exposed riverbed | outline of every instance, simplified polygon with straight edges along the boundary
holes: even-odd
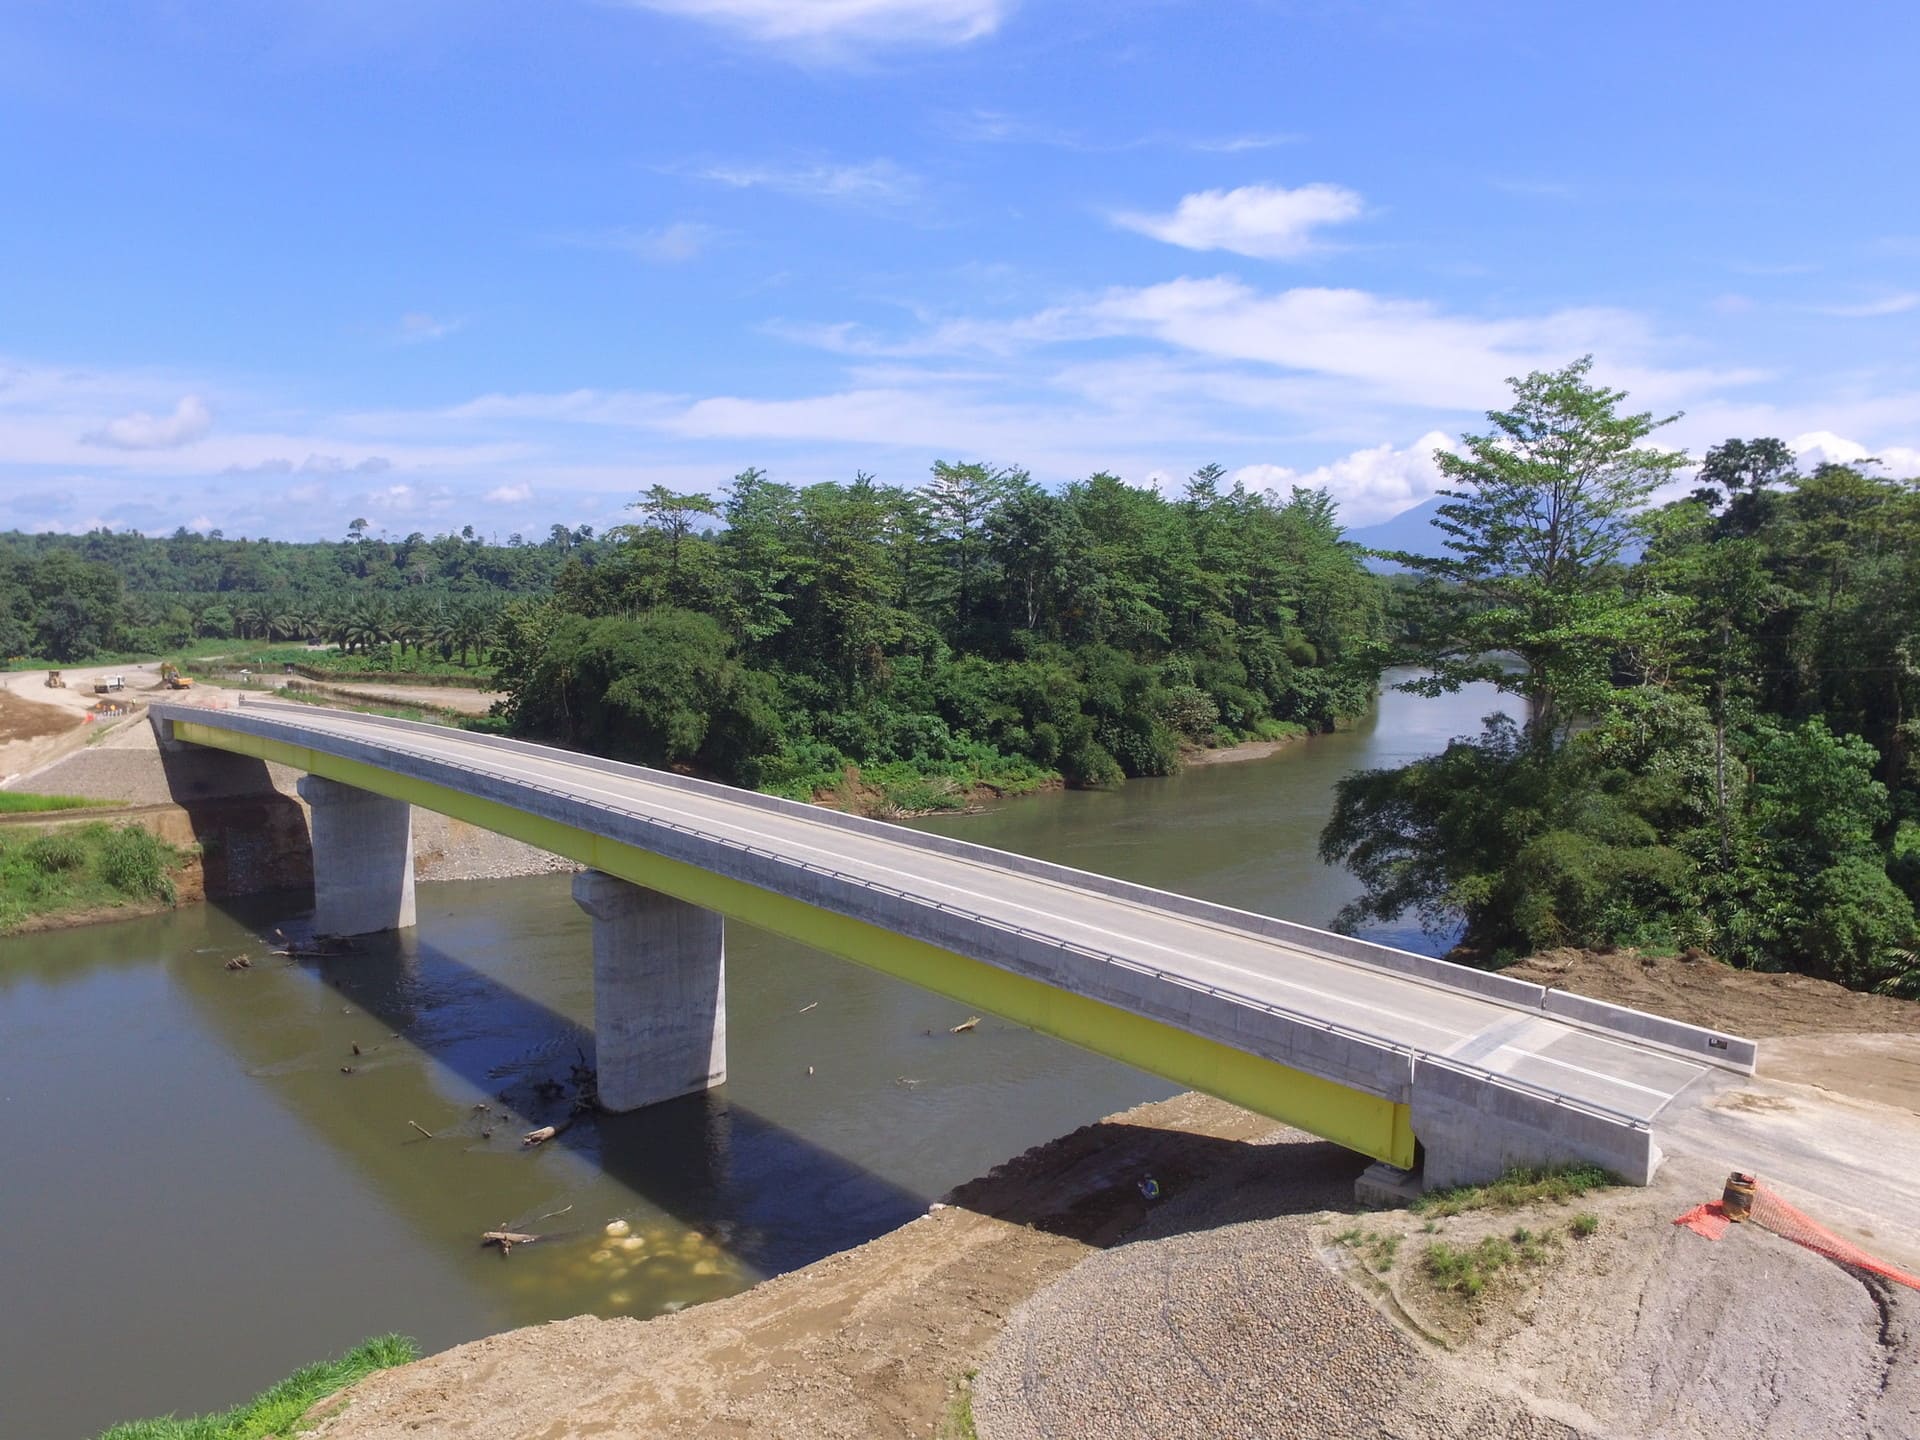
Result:
[[[218,1407],[369,1333],[397,1328],[432,1350],[497,1330],[577,1313],[649,1315],[722,1295],[885,1231],[1008,1155],[1172,1086],[989,1017],[968,1034],[947,1033],[966,1013],[947,1000],[738,925],[728,931],[730,1084],[713,1095],[574,1128],[539,1150],[521,1150],[520,1132],[566,1114],[551,1089],[591,1047],[589,932],[562,876],[421,886],[418,929],[321,962],[270,959],[262,935],[299,928],[301,896],[202,906],[151,920],[0,941],[0,1263],[11,1303],[0,1308],[0,1434],[85,1437],[116,1418]],[[1357,730],[1295,745],[1261,762],[1206,767],[1112,792],[1035,795],[981,815],[916,823],[978,841],[1310,923],[1325,923],[1354,890],[1350,877],[1320,865],[1313,849],[1339,775],[1428,753],[1493,707],[1488,692],[1425,701],[1391,692]],[[501,1257],[476,1243],[484,1229],[578,1232]],[[1420,946],[1418,931],[1379,937]]]

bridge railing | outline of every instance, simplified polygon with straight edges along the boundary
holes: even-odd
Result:
[[[1396,974],[1411,980],[1554,1018],[1570,1025],[1664,1049],[1717,1067],[1751,1075],[1758,1059],[1755,1042],[1653,1014],[1285,920],[969,842],[659,770],[504,737],[462,733],[461,743],[510,752],[535,752],[586,768],[777,814],[809,824],[885,839],[905,846],[1157,908],[1242,933],[1309,947],[1319,955]],[[445,729],[392,718],[354,715],[354,725],[445,738]],[[268,701],[249,703],[244,709],[284,711],[290,719],[311,718],[311,709]]]
[[[161,718],[194,721],[275,738],[382,768],[398,750],[425,778],[580,829],[629,840],[635,826],[642,835],[675,836],[678,844],[643,843],[641,847],[755,884],[749,868],[714,865],[714,851],[738,853],[827,881],[834,888],[882,895],[919,910],[941,913],[969,928],[1012,936],[1046,950],[1068,953],[1185,991],[1202,994],[1236,1010],[1260,1013],[1404,1064],[1402,1086],[1410,1086],[1416,1067],[1434,1067],[1479,1080],[1562,1113],[1646,1132],[1648,1121],[1634,1113],[1567,1096],[1551,1088],[1468,1061],[1436,1056],[1376,1031],[1330,1020],[1158,967],[1138,959],[1043,932],[940,899],[669,818],[479,764],[398,745],[385,746],[311,725],[302,708],[249,705],[245,711],[210,712],[182,706],[164,706]],[[614,762],[595,762],[588,768],[632,773],[639,780],[684,779]],[[446,730],[380,719],[380,728],[397,728],[444,740]],[[920,833],[870,822],[880,837],[895,840]],[[572,763],[593,758],[533,745],[529,748]],[[803,819],[829,813],[797,805]],[[747,793],[714,786],[728,799]],[[1157,898],[1168,893],[1128,886]],[[462,740],[491,740],[495,737],[463,736]],[[968,851],[1001,853],[970,845]],[[595,813],[618,823],[594,821]],[[829,906],[851,914],[855,907]]]

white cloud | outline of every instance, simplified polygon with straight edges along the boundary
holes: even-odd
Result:
[[[1188,148],[1205,153],[1241,153],[1280,147],[1298,143],[1302,137],[1287,133],[1251,133],[1245,134],[1193,140],[1188,142]]]
[[[1210,190],[1187,194],[1171,214],[1120,212],[1111,217],[1120,226],[1189,250],[1224,250],[1258,259],[1295,259],[1314,248],[1318,228],[1358,218],[1364,209],[1361,197],[1350,189],[1328,184],[1310,184],[1295,189],[1251,184],[1231,190]]]
[[[849,323],[776,327],[781,336],[843,355],[898,360],[961,356],[991,361],[1010,382],[1023,379],[1008,368],[1052,345],[1103,346],[1134,340],[1142,357],[1159,347],[1183,359],[1211,361],[1210,383],[1247,389],[1310,376],[1320,381],[1314,402],[1349,414],[1386,405],[1478,413],[1505,395],[1507,377],[1561,366],[1584,354],[1596,354],[1600,378],[1653,408],[1689,404],[1709,391],[1768,378],[1759,371],[1674,366],[1668,358],[1687,344],[1661,336],[1636,312],[1600,307],[1494,316],[1458,313],[1430,301],[1401,299],[1360,290],[1306,287],[1267,292],[1228,276],[1184,278],[1142,287],[1118,287],[1022,315],[993,319],[965,317],[935,322],[917,334],[889,337]]]
[[[297,464],[287,457],[268,457],[254,462],[228,464],[221,473],[236,476],[370,474],[380,473],[392,468],[391,461],[382,455],[368,455],[354,462],[335,455],[311,453]]]
[[[1811,307],[1818,313],[1841,318],[1877,318],[1905,313],[1920,307],[1920,292],[1901,292],[1870,301],[1850,304],[1834,304]]]
[[[188,445],[204,437],[212,429],[211,411],[199,396],[190,394],[181,398],[170,415],[156,416],[141,410],[114,420],[82,437],[86,443],[125,450],[167,450]]]
[[[563,237],[563,243],[583,248],[619,251],[646,262],[667,264],[680,263],[693,259],[709,249],[722,232],[714,227],[699,222],[677,221],[663,226],[648,228],[624,227]]]
[[[1898,478],[1920,477],[1920,448],[1895,445],[1872,448],[1825,430],[1801,434],[1788,441],[1803,472],[1824,463],[1858,466],[1869,460],[1879,461],[1878,466],[1866,466],[1867,473]]]
[[[456,421],[499,421],[569,422],[616,426],[646,426],[682,404],[682,397],[642,392],[583,389],[565,392],[491,393],[439,412],[439,418]]]
[[[784,167],[745,165],[713,165],[693,172],[699,177],[736,189],[764,188],[799,197],[876,209],[897,208],[918,199],[921,189],[920,178],[892,161],[882,158],[855,164],[822,163]]]
[[[1328,490],[1339,503],[1340,522],[1348,526],[1364,525],[1393,516],[1432,497],[1445,483],[1433,456],[1436,450],[1458,451],[1457,441],[1446,433],[1435,429],[1401,450],[1387,444],[1359,450],[1326,464],[1304,470],[1276,464],[1252,464],[1233,471],[1229,478],[1253,489],[1273,489],[1283,493],[1294,486]]]
[[[1011,8],[1010,0],[626,0],[634,6],[714,24],[761,42],[800,46],[806,53],[834,55],[869,47],[903,44],[961,45],[993,34]]]
[[[1355,398],[1453,410],[1479,411],[1506,392],[1505,377],[1560,365],[1584,353],[1598,354],[1607,383],[1624,384],[1638,400],[1662,404],[1706,386],[1744,383],[1760,377],[1754,372],[1663,368],[1648,359],[1661,348],[1644,319],[1630,312],[1592,307],[1494,319],[1451,313],[1430,302],[1394,299],[1364,291],[1308,287],[1264,293],[1226,276],[1119,289],[998,327],[1024,343],[1128,336],[1149,339],[1214,359],[1250,362],[1360,382]]]
[[[203,534],[216,528],[215,522],[208,516],[202,513],[184,522],[184,526],[187,530]]]
[[[410,312],[402,316],[394,338],[401,344],[420,344],[439,340],[459,330],[465,322],[455,319],[444,319],[422,312]]]
[[[497,486],[486,493],[484,498],[488,503],[499,504],[523,504],[532,500],[533,492],[531,486],[525,483]]]

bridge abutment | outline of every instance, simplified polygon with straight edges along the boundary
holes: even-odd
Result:
[[[298,793],[309,807],[315,900],[315,933],[348,936],[413,927],[416,917],[411,805],[311,774],[298,780]]]
[[[599,1098],[609,1111],[632,1110],[710,1088],[726,1081],[724,926],[722,915],[597,871],[586,871],[573,877],[573,898],[593,920],[595,1019]]]

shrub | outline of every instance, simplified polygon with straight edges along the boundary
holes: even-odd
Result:
[[[73,831],[54,831],[37,836],[25,846],[25,859],[43,874],[52,875],[79,870],[86,862],[86,847],[80,835]]]
[[[109,885],[129,895],[162,900],[171,905],[176,897],[170,870],[175,859],[174,849],[142,828],[130,826],[114,830],[100,843],[99,874]]]

